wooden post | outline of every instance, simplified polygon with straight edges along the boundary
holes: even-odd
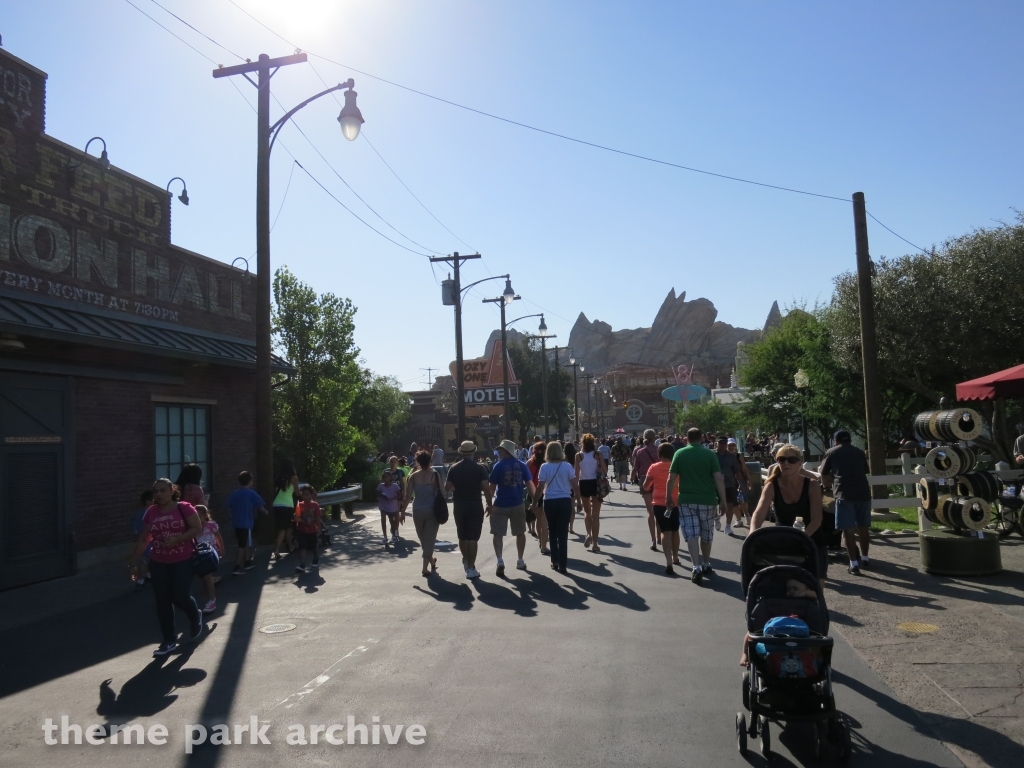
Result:
[[[865,198],[863,193],[857,192],[853,197],[862,356],[862,366],[869,468],[872,475],[886,475],[885,440],[882,423],[881,386],[878,363],[872,280],[872,266],[869,252]],[[872,485],[872,494],[875,499],[888,499],[888,488],[884,485]]]

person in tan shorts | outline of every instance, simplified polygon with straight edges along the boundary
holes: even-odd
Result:
[[[526,523],[524,490],[528,490],[531,503],[537,489],[527,465],[515,457],[516,447],[515,442],[505,439],[498,446],[499,461],[492,468],[488,481],[489,490],[494,496],[493,503],[487,505],[486,514],[490,519],[490,525],[497,561],[496,576],[504,576],[503,539],[511,528],[511,533],[516,539],[518,557],[516,569],[527,570],[524,558],[526,539]]]

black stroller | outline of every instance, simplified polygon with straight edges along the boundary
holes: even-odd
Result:
[[[743,712],[736,715],[737,746],[741,754],[746,754],[748,737],[760,737],[762,754],[767,758],[771,751],[769,722],[814,724],[814,755],[820,758],[826,741],[834,745],[842,761],[851,754],[850,728],[835,707],[831,677],[832,638],[828,636],[829,623],[827,606],[817,577],[817,546],[804,532],[788,527],[766,527],[750,533],[743,544],[741,558],[741,580],[746,599],[747,639],[745,649],[748,661],[742,680],[742,701],[750,716],[749,729]],[[796,617],[804,621],[811,632],[807,637],[766,634],[764,625],[776,617]]]

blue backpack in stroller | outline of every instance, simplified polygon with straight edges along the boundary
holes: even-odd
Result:
[[[849,727],[835,707],[831,677],[832,638],[828,636],[829,626],[828,611],[817,575],[818,563],[817,545],[802,531],[786,527],[766,527],[753,532],[744,541],[741,557],[741,581],[745,596],[747,631],[746,648],[747,666],[742,679],[742,704],[750,713],[749,728],[743,713],[736,714],[737,746],[745,755],[748,737],[760,736],[762,753],[766,758],[770,753],[769,722],[813,724],[815,755],[820,756],[825,743],[832,742],[843,761],[849,757],[851,748]]]

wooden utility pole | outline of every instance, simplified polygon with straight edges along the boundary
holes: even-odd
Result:
[[[879,374],[872,278],[873,267],[869,252],[865,198],[863,193],[856,192],[853,197],[861,338],[863,382],[865,402],[865,414],[869,467],[872,475],[886,475],[885,454],[885,439],[882,421],[881,383]],[[873,498],[888,499],[888,490],[886,485],[872,485]]]
[[[303,52],[298,54],[271,59],[265,53],[259,56],[258,61],[214,70],[213,78],[243,75],[249,80],[248,73],[257,74],[257,153],[256,236],[257,246],[255,340],[255,414],[256,482],[259,492],[266,498],[271,498],[273,489],[273,467],[271,389],[271,270],[270,247],[270,158],[273,131],[281,122],[272,127],[270,123],[270,79],[279,67],[306,62],[307,56]]]
[[[461,256],[457,251],[452,256],[436,257],[431,257],[430,262],[444,262],[452,264],[454,272],[453,301],[455,320],[456,352],[456,369],[455,373],[457,405],[457,442],[462,443],[466,438],[466,422],[462,328],[462,291],[460,277],[460,264],[468,260],[481,258],[480,254],[466,255]]]

